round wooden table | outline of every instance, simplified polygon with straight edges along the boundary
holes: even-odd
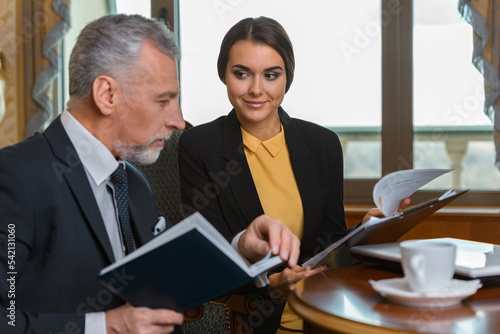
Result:
[[[295,312],[304,318],[304,332],[321,334],[326,333],[348,333],[359,334],[382,333],[452,333],[456,334],[473,333],[487,334],[492,333],[500,333],[500,287],[497,282],[491,285],[487,283],[472,296],[464,300],[459,305],[446,308],[412,307],[399,305],[390,301],[376,292],[369,283],[370,279],[377,280],[404,276],[399,270],[393,270],[388,267],[370,264],[358,264],[336,269],[331,269],[298,282],[296,291],[290,295],[289,300],[290,305]]]

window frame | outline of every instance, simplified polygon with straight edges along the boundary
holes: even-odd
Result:
[[[382,161],[382,176],[397,170],[413,168],[413,146],[414,141],[413,114],[413,0],[381,0],[381,13],[389,13],[390,17],[381,21],[382,41],[382,62],[381,66],[382,76],[382,125],[381,129]],[[344,204],[373,204],[372,189],[378,180],[370,179],[345,179],[344,184]],[[498,206],[500,202],[500,191],[470,191],[454,201],[452,205]],[[416,203],[441,195],[443,191],[422,191],[415,192],[412,198]],[[400,10],[394,11],[394,7]]]

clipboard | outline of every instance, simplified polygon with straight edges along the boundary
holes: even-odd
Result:
[[[448,204],[468,191],[468,189],[457,193],[442,200],[435,198],[430,200],[410,207],[400,213],[400,214],[383,221],[377,224],[370,225],[366,227],[347,241],[349,246],[395,242],[401,237],[428,217],[435,212]],[[362,224],[359,228],[363,228]]]
[[[395,216],[368,222],[352,230],[342,238],[329,246],[321,252],[303,263],[302,266],[310,266],[314,268],[322,265],[326,265],[330,267],[337,267],[344,262],[348,264],[353,261],[343,259],[351,247],[359,245],[376,244],[396,242],[400,238],[409,231],[427,218],[433,213],[445,206],[468,191],[464,190],[442,199],[443,196],[429,200],[425,202],[410,207]]]

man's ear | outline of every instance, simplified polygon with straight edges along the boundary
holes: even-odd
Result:
[[[117,83],[111,76],[102,75],[95,79],[92,86],[92,90],[94,102],[102,114],[108,116],[112,113],[115,109],[118,103],[119,98],[119,88]]]

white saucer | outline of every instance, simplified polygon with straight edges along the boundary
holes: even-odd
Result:
[[[390,300],[396,303],[408,306],[427,307],[448,307],[458,305],[464,299],[474,294],[482,285],[479,280],[474,280],[466,281],[453,279],[450,283],[446,290],[439,292],[420,293],[411,291],[408,283],[405,278],[395,278],[391,279],[386,279],[375,281],[371,280],[369,281],[373,288],[382,295],[386,297]]]

